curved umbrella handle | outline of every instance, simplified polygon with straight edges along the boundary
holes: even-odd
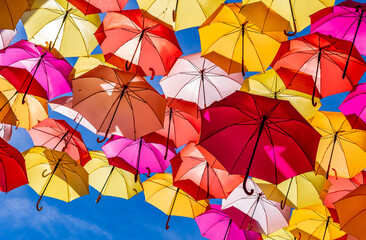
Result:
[[[151,80],[153,80],[155,76],[155,70],[153,68],[149,68],[149,69],[152,73],[150,81]]]
[[[136,193],[137,197],[139,195],[137,190],[135,188],[131,189]]]
[[[244,192],[248,195],[253,195],[254,191],[254,189],[251,189],[249,192],[246,187],[247,180],[249,176],[247,175],[249,175],[249,171],[247,171],[243,182],[243,186]]]
[[[146,168],[148,172],[147,177],[150,177],[151,171],[149,167],[146,167]]]
[[[127,59],[125,65],[126,71],[129,71],[130,70],[132,65],[132,60],[130,63]]]
[[[282,211],[285,207],[287,198],[284,199],[286,200],[281,200],[281,205],[280,206]]]
[[[40,211],[44,208],[43,207],[39,207],[40,202],[43,196],[43,195],[44,194],[40,195],[39,200],[37,202],[36,207],[38,211]]]
[[[102,193],[100,192],[95,202],[96,203],[98,203],[100,200],[102,196]]]
[[[300,240],[302,235],[301,235],[300,231],[299,234],[298,232],[299,236],[298,240]],[[296,238],[295,237],[295,239],[296,239]]]
[[[50,172],[47,174],[44,173],[48,170],[46,168],[42,173],[42,177],[46,177],[50,175],[52,173]]]
[[[103,139],[101,141],[99,137],[97,138],[97,142],[100,143],[101,143],[106,140],[107,137],[109,132],[109,128],[108,128]]]
[[[295,35],[297,32],[296,20],[294,18],[293,21],[294,29],[293,33],[290,33],[285,30],[284,29],[284,34],[287,36],[295,36]]]
[[[337,181],[338,179],[337,172],[338,171],[334,168],[331,169],[335,172],[335,177]]]
[[[251,230],[253,227],[253,223],[250,223],[250,224],[247,229],[247,231],[251,231]]]
[[[166,223],[166,230],[169,230],[169,222],[171,215],[169,215]]]
[[[20,120],[18,119],[16,119],[16,124],[17,122],[15,130],[16,129],[17,130],[20,124]]]

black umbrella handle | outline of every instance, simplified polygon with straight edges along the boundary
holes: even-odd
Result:
[[[297,32],[296,20],[294,16],[292,3],[291,0],[289,0],[289,2],[291,13],[292,18],[294,27],[294,32],[290,34],[291,33],[289,33],[285,30],[284,29],[284,34],[287,36],[294,36]]]
[[[248,167],[243,183],[243,188],[245,193],[250,196],[251,195],[253,195],[254,191],[254,189],[252,189],[249,191],[247,190],[246,185],[249,175],[249,169]]]
[[[43,196],[43,194],[41,195],[40,196],[37,202],[36,207],[38,211],[40,211],[44,208],[43,207],[39,207],[39,205]]]

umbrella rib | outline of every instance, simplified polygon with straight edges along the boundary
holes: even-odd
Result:
[[[275,145],[273,141],[272,136],[270,132],[270,129],[267,123],[264,128],[264,132],[265,132],[272,146],[273,157],[274,165],[274,169],[275,181],[276,185],[278,184],[277,167],[277,163],[275,151]],[[268,134],[267,132],[268,130]]]

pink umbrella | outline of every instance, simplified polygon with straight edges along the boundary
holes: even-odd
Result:
[[[268,235],[278,230],[287,226],[291,213],[291,207],[287,206],[281,211],[280,203],[268,200],[260,189],[252,180],[248,180],[247,184],[254,190],[254,195],[247,195],[244,190],[241,184],[230,194],[228,198],[222,201],[222,210],[242,229],[246,230],[246,229],[261,233]]]
[[[0,29],[0,49],[2,49],[8,46],[14,37],[17,33],[17,31],[16,29],[12,30],[8,29]]]
[[[7,124],[1,123],[0,124],[0,138],[2,138],[4,140],[8,142],[10,140],[12,133],[12,126]]]
[[[366,40],[366,4],[364,3],[355,2],[351,0],[346,0],[348,1],[343,2],[337,6],[329,7],[319,11],[311,16],[311,32],[318,32],[326,35],[330,35],[334,37],[352,42],[349,55],[343,74],[344,79],[347,69],[347,68],[354,45],[357,49],[362,55],[366,55],[366,48],[364,43]]]
[[[160,172],[164,172],[166,168],[170,165],[170,159],[175,156],[175,151],[173,149],[169,149],[166,161],[164,158],[165,146],[160,144],[146,142],[144,138],[140,138],[136,140],[131,139],[114,135],[106,142],[102,148],[107,157],[109,161],[110,165],[118,167],[129,171],[128,165],[135,169],[135,181],[137,181],[138,175],[140,173]]]
[[[362,83],[355,86],[348,95],[339,107],[341,111],[346,117],[349,122],[353,128],[364,130],[366,130],[366,110],[365,112],[366,106],[366,83]]]
[[[201,53],[197,53],[179,58],[167,76],[161,79],[160,83],[165,95],[168,97],[182,99],[196,103],[200,108],[204,108],[217,101],[233,93],[234,91],[239,90],[243,82],[242,76],[240,73],[228,74],[223,70],[205,58],[201,57]]]
[[[241,229],[230,219],[228,215],[223,212],[220,205],[210,205],[210,209],[195,218],[201,233],[202,237],[205,237],[211,240],[259,240],[261,236],[259,233],[248,231]]]
[[[11,67],[25,69],[30,73],[24,81],[22,88],[26,88],[23,100],[28,92],[29,88],[34,78],[47,92],[48,98],[51,99],[66,93],[71,92],[71,81],[67,78],[73,68],[65,59],[58,59],[41,47],[27,41],[22,40],[4,49],[0,50],[0,69]]]

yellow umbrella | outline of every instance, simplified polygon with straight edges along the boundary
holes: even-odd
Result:
[[[48,114],[47,99],[40,97],[26,94],[25,98],[25,102],[23,105],[22,100],[25,93],[19,93],[15,87],[11,84],[4,78],[0,75],[0,122],[13,125],[19,126],[23,128],[29,129],[44,119],[48,118]]]
[[[89,173],[89,184],[93,187],[100,192],[100,193],[96,201],[96,204],[100,199],[102,194],[126,199],[129,199],[135,195],[142,191],[141,181],[134,182],[134,177],[135,175],[129,172],[114,166],[109,165],[108,160],[105,155],[102,151],[90,151],[91,160],[84,166],[85,170]]]
[[[222,5],[204,22],[198,30],[200,35],[201,43],[202,56],[210,60],[228,73],[241,72],[244,76],[244,71],[259,71],[264,72],[272,62],[280,46],[280,42],[288,39],[283,32],[276,32],[264,33],[243,15],[239,13],[241,4],[235,3]]]
[[[22,17],[22,21],[29,41],[39,45],[47,45],[48,42],[51,48],[56,48],[63,57],[73,57],[89,55],[94,50],[98,43],[94,35],[94,33],[100,24],[100,19],[98,14],[94,14],[86,16],[75,7],[65,0],[35,0],[28,11],[26,11]]]
[[[274,69],[270,69],[263,73],[260,73],[247,78],[245,80],[241,88],[241,91],[249,92],[250,93],[267,97],[280,99],[289,101],[302,116],[306,119],[312,118],[321,106],[319,98],[315,98],[316,106],[314,107],[312,103],[312,96],[295,90],[287,89],[285,85],[279,76]]]
[[[302,239],[316,240],[320,239],[327,240],[331,240],[339,238],[346,234],[342,231],[339,224],[334,222],[327,208],[323,205],[314,205],[312,206],[296,210],[293,211],[291,217],[288,229],[295,237],[299,237]]]
[[[0,29],[15,29],[16,25],[26,9],[30,6],[33,0],[0,0]]]
[[[287,230],[287,228],[282,228],[284,229],[281,229],[268,235],[262,235],[262,239],[265,240],[293,240],[295,239],[292,233]]]
[[[294,36],[298,30],[299,32],[310,25],[310,15],[324,8],[334,6],[335,0],[259,0],[243,0],[242,3],[241,13],[247,17],[251,21],[255,23],[258,27],[264,31],[292,31],[295,33],[287,35]]]
[[[49,149],[44,147],[34,147],[22,153],[25,159],[28,178],[30,187],[38,193],[40,197],[37,203],[37,210],[41,211],[43,207],[39,207],[39,204],[43,196],[52,197],[67,202],[69,202],[84,195],[89,194],[88,181],[88,174],[85,169],[70,157],[67,153]]]
[[[355,129],[353,129],[344,115],[340,112],[326,112],[318,111],[311,122],[311,125],[320,133],[322,137],[319,144],[316,158],[315,171],[319,174],[326,174],[327,179],[329,175],[347,178],[351,178],[361,171],[366,168],[366,131]]]
[[[225,0],[209,0],[211,1],[203,0],[136,0],[139,6],[144,15],[155,20],[176,31],[188,28],[199,26],[219,7],[221,3],[225,2]]]
[[[85,56],[79,57],[70,75],[70,79],[76,78],[89,71],[100,65],[102,65],[118,69],[118,68],[106,62],[103,54],[93,54],[95,55]]]
[[[194,218],[199,215],[206,211],[206,208],[209,207],[209,200],[203,200],[197,201],[185,192],[178,188],[173,185],[173,178],[171,174],[167,173],[158,173],[153,176],[142,183],[144,189],[145,199],[146,201],[159,209],[169,216],[166,223],[166,229],[170,228],[168,224],[171,215],[187,217]]]
[[[254,178],[252,179],[262,190],[268,199],[276,201],[281,203],[281,208],[283,209],[285,204],[293,208],[301,208],[319,204],[322,204],[322,200],[325,196],[331,184],[325,177],[321,175],[317,175],[313,172],[308,172],[289,179],[277,185],[272,184],[263,180],[258,179]]]

